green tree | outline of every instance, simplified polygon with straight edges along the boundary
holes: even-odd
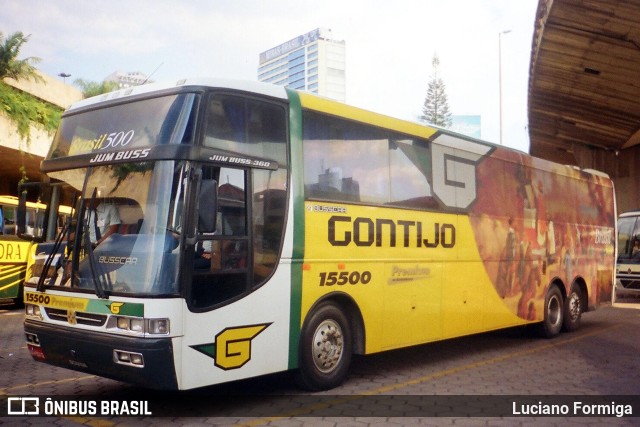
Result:
[[[447,128],[451,126],[452,122],[444,82],[440,77],[438,71],[440,63],[438,56],[434,54],[432,62],[433,73],[429,82],[427,92],[422,111],[421,120],[437,126]]]
[[[32,64],[39,62],[40,58],[30,57],[22,60],[17,59],[21,48],[28,40],[29,36],[24,36],[22,32],[16,32],[5,38],[4,34],[0,31],[0,112],[4,113],[15,126],[21,138],[29,145],[30,141],[30,126],[35,125],[51,133],[55,131],[59,122],[62,109],[6,84],[2,79],[9,78],[17,80],[33,80],[37,82],[45,82]]]
[[[104,81],[100,83],[96,82],[87,81],[82,79],[76,79],[73,83],[81,89],[85,98],[87,98],[98,95],[114,91],[114,90],[118,89],[118,83],[111,81]]]
[[[0,80],[6,78],[12,78],[16,80],[24,79],[29,80],[31,79],[38,82],[44,81],[42,77],[38,74],[36,69],[33,64],[39,63],[40,58],[34,57],[29,57],[21,60],[17,59],[22,45],[28,41],[29,36],[24,36],[22,32],[16,32],[5,38],[3,33],[0,31]]]

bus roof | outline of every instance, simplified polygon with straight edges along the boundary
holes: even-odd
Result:
[[[283,86],[260,82],[231,79],[211,78],[204,77],[182,79],[172,83],[157,83],[147,84],[121,89],[82,100],[73,104],[67,111],[72,111],[104,102],[140,95],[182,87],[220,88],[249,92],[280,99],[287,99],[287,89]],[[299,93],[303,108],[329,113],[365,123],[378,123],[381,127],[399,131],[409,134],[428,138],[437,132],[450,133],[453,132],[430,125],[395,118],[356,107],[311,93],[300,91],[294,91]],[[460,135],[465,138],[472,140],[473,138]]]
[[[231,79],[205,78],[190,78],[179,80],[173,83],[157,83],[147,84],[125,88],[79,101],[70,106],[67,111],[72,111],[104,102],[139,95],[182,87],[196,87],[219,88],[244,91],[282,99],[287,99],[285,87],[266,83]]]
[[[158,83],[146,84],[125,88],[79,101],[70,106],[67,111],[72,112],[76,110],[102,103],[155,92],[168,91],[172,89],[183,87],[218,88],[243,91],[285,100],[288,98],[287,89],[283,86],[261,82],[231,79],[201,77],[181,79],[173,83]],[[490,145],[496,145],[489,142],[453,132],[433,125],[400,119],[356,107],[334,100],[303,91],[294,91],[299,94],[301,102],[303,108],[340,116],[352,120],[370,124],[374,123],[383,128],[394,130],[411,135],[429,138],[438,133],[450,134],[463,139],[479,142]]]
[[[177,80],[173,83],[158,83],[146,84],[122,89],[82,100],[73,104],[67,111],[71,112],[103,103],[151,93],[176,90],[180,88],[219,88],[257,94],[284,100],[288,100],[288,91],[298,93],[303,108],[342,117],[356,121],[373,125],[407,134],[430,139],[435,135],[448,135],[456,139],[470,141],[529,155],[516,149],[500,145],[461,134],[429,124],[400,119],[352,106],[344,103],[307,92],[288,89],[283,86],[262,82],[231,79],[201,77]],[[585,173],[609,178],[605,173],[589,169],[578,169]]]

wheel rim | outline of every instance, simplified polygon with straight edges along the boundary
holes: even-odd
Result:
[[[577,320],[580,316],[581,312],[581,308],[580,299],[577,293],[573,292],[569,297],[568,306],[568,313],[572,321]]]
[[[333,320],[329,319],[323,321],[316,329],[313,337],[312,346],[313,361],[316,368],[323,373],[327,373],[333,371],[338,365],[342,357],[344,347],[342,330],[339,324]]]
[[[547,306],[547,312],[549,324],[554,327],[559,325],[561,321],[562,317],[562,309],[560,301],[556,295],[552,295],[549,299]]]

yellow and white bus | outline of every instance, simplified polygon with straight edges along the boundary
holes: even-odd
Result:
[[[74,228],[68,233],[66,256],[55,259],[47,276],[25,289],[25,330],[31,354],[35,360],[153,388],[188,389],[293,369],[302,385],[313,390],[333,388],[345,380],[353,354],[367,354],[524,324],[538,323],[547,337],[578,327],[582,313],[610,298],[613,283],[616,210],[612,182],[604,174],[551,163],[520,152],[428,126],[398,120],[278,86],[206,79],[181,81],[173,86],[141,86],[78,102],[66,112],[42,168],[51,183],[64,184],[81,196]],[[119,213],[120,229],[96,246],[89,235],[96,224],[84,213],[102,204]]]
[[[32,245],[32,241],[17,237],[17,226],[16,222],[18,203],[18,197],[0,194],[0,300],[9,299],[18,302],[22,300],[23,292],[23,284],[27,267],[27,262]],[[26,232],[30,235],[37,233],[42,234],[46,208],[45,204],[34,202],[26,202],[25,217]],[[71,210],[69,206],[60,206],[58,220],[58,224],[62,223]]]

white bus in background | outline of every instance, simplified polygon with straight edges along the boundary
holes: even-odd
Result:
[[[617,293],[632,293],[637,292],[640,296],[640,211],[631,211],[620,215],[618,221],[618,251],[616,271],[616,285]]]

